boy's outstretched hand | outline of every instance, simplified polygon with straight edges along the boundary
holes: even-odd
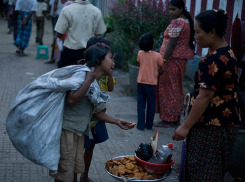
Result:
[[[112,117],[108,115],[103,112],[100,112],[93,114],[93,118],[94,117],[104,122],[105,122],[118,125],[120,128],[126,130],[131,129],[136,125],[133,123],[131,123],[121,119],[117,119]]]
[[[134,128],[135,125],[134,124],[121,119],[118,119],[118,124],[117,125],[121,128],[125,130],[131,129]]]

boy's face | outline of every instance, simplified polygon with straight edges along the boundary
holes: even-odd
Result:
[[[108,52],[101,64],[102,70],[104,71],[105,75],[106,76],[111,75],[114,68],[115,62],[114,64],[113,56],[111,52]]]

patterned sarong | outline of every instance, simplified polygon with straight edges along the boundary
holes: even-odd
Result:
[[[30,17],[26,25],[21,25],[22,21],[22,19],[20,15],[18,15],[18,30],[17,37],[14,43],[17,47],[20,47],[20,49],[24,49],[24,48],[28,47],[29,42],[31,34],[32,28],[32,17]],[[22,15],[23,13],[24,17],[27,17],[29,14],[29,12],[22,12]]]
[[[223,180],[225,169],[225,164],[228,158],[231,154],[236,138],[237,126],[227,127],[227,128],[215,126],[209,125],[211,126],[194,126],[190,131],[187,137],[186,143],[185,160],[185,167],[184,172],[185,178],[184,182],[206,182],[210,181],[217,182],[222,182]]]

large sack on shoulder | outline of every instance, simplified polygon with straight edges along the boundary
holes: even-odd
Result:
[[[35,163],[46,167],[51,170],[56,171],[58,168],[58,164],[60,156],[60,139],[62,128],[62,121],[66,92],[70,90],[77,90],[83,83],[86,76],[86,72],[91,70],[87,67],[82,65],[75,65],[54,70],[39,77],[19,92],[11,108],[6,120],[6,124],[7,132],[14,147],[26,158]],[[109,97],[107,93],[101,92],[97,81],[94,81],[90,86],[86,94],[93,104],[97,104],[108,101]]]

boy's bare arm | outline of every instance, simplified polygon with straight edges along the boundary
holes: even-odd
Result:
[[[67,101],[70,106],[73,106],[74,105],[81,100],[86,93],[90,85],[94,80],[95,78],[95,74],[94,69],[93,67],[91,71],[86,73],[86,77],[84,83],[82,85],[78,90],[74,91],[68,91],[66,98]]]
[[[117,119],[112,117],[108,115],[103,112],[99,112],[94,114],[93,113],[93,117],[94,117],[101,121],[109,123],[118,125],[121,128],[127,130],[132,128],[135,126],[130,126],[132,123],[126,121],[121,119]]]
[[[114,84],[113,77],[111,74],[109,77],[108,75],[108,91],[111,92],[112,92],[114,88]]]

